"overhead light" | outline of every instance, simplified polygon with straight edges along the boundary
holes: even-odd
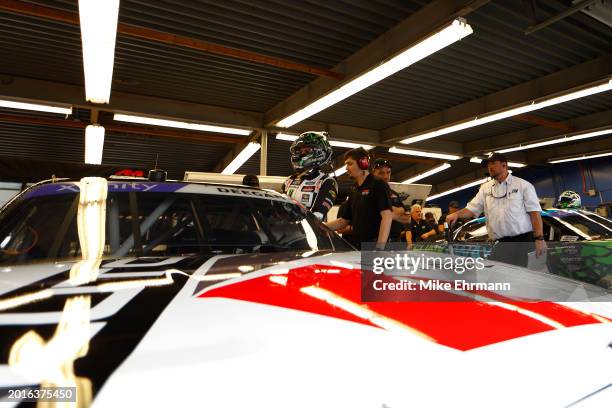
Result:
[[[110,99],[113,69],[119,7],[119,0],[79,0],[79,14],[83,54],[86,100],[93,103],[108,103]]]
[[[278,140],[290,141],[292,142],[296,140],[300,136],[296,135],[289,134],[283,133],[277,133],[276,137],[274,137]]]
[[[220,174],[233,174],[248,160],[261,148],[260,144],[255,142],[250,142],[232,161]]]
[[[612,134],[612,128],[603,130],[578,134],[570,136],[564,136],[560,138],[533,143],[504,149],[496,150],[496,152],[505,153],[535,148],[554,144],[565,143],[583,139],[595,137],[608,134]]]
[[[85,164],[92,164],[101,165],[102,160],[105,132],[105,127],[98,125],[88,125],[85,130]]]
[[[237,128],[208,125],[178,121],[147,117],[137,116],[122,114],[115,114],[113,120],[131,123],[143,124],[157,126],[185,129],[198,131],[231,134],[246,136],[250,135],[251,130]]]
[[[402,182],[404,184],[410,184],[442,171],[451,167],[451,165],[447,163],[445,163],[439,166],[438,166],[418,175],[412,177]]]
[[[72,107],[63,107],[41,104],[28,103],[6,100],[0,100],[0,107],[5,108],[15,109],[36,111],[61,114],[68,115],[72,115]]]
[[[572,161],[583,160],[594,158],[610,156],[612,155],[612,152],[608,152],[606,153],[594,154],[588,155],[584,155],[576,157],[567,158],[559,159],[551,159],[547,161],[550,163],[560,163]]]
[[[451,194],[455,192],[463,190],[471,187],[478,186],[484,183],[489,179],[487,178],[483,178],[478,180],[477,180],[461,186],[451,189],[435,195],[431,196],[428,197],[427,200],[433,200],[438,198],[444,196]]]
[[[391,147],[388,151],[392,153],[415,156],[422,157],[427,157],[440,159],[447,160],[456,160],[461,158],[462,156],[439,153],[429,152],[417,150],[403,149],[395,147]]]
[[[347,171],[345,166],[343,166],[335,170],[334,171],[335,176],[338,177],[346,173],[346,171]]]
[[[526,167],[526,164],[517,162],[508,162],[508,167],[520,168],[525,167]],[[471,157],[470,162],[475,163],[482,163],[483,159],[482,159],[478,157]]]
[[[331,140],[329,141],[331,145],[337,147],[350,148],[352,149],[361,147],[366,150],[370,150],[374,148],[376,146],[365,144],[361,144],[349,142],[339,141],[335,140]]]
[[[472,27],[459,17],[439,31],[367,72],[348,82],[296,112],[276,122],[279,127],[289,127],[335,104],[399,71],[460,40],[473,32]]]
[[[466,129],[499,120],[504,119],[529,112],[577,99],[606,91],[612,90],[612,79],[607,79],[604,83],[576,91],[571,92],[558,96],[536,99],[520,106],[483,116],[477,116],[471,119],[413,136],[404,139],[399,143],[408,144],[413,143]]]
[[[328,140],[331,146],[347,148],[356,148],[361,147],[367,150],[371,150],[376,146],[366,144],[362,144],[350,142],[341,141],[333,140]],[[276,135],[276,139],[281,140],[294,142],[300,136],[284,133],[279,133]]]

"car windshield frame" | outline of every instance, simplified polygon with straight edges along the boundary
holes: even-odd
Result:
[[[242,196],[203,193],[195,191],[175,192],[113,191],[109,190],[106,203],[104,258],[115,258],[127,256],[167,256],[171,254],[206,254],[311,251],[327,250],[337,252],[355,250],[351,245],[328,228],[304,208],[277,194],[271,195],[262,190],[244,190],[254,195]],[[79,194],[78,189],[56,195],[38,194],[35,188],[28,190],[31,194],[23,194],[0,212],[0,247],[0,265],[28,264],[34,262],[44,262],[80,260],[80,244],[74,245]],[[32,256],[24,255],[15,250],[13,257],[6,254],[18,232],[22,235],[23,244],[21,248],[30,251],[40,243],[45,242],[40,255]],[[165,242],[179,234],[185,234],[187,229],[194,249],[189,251],[188,244],[184,242],[177,249]],[[223,239],[215,236],[215,232],[227,234]],[[66,249],[65,241],[71,241],[72,248]],[[44,210],[51,205],[56,213]],[[159,226],[162,222],[170,226],[164,229]],[[212,208],[219,211],[211,217]],[[223,225],[211,226],[210,221]],[[46,225],[39,232],[39,225]],[[179,188],[189,184],[182,182]]]

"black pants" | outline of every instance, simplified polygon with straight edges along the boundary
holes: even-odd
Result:
[[[535,251],[534,235],[532,231],[527,233],[514,236],[500,238],[494,246],[489,259],[519,266],[526,267],[528,263],[528,253]]]

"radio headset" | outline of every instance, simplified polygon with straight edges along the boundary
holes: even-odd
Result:
[[[369,170],[370,164],[370,159],[369,155],[367,151],[361,147],[359,149],[360,158],[357,161],[358,167],[362,170]]]

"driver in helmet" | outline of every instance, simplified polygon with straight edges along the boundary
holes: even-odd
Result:
[[[338,188],[337,182],[333,175],[328,172],[332,156],[332,149],[328,141],[328,136],[326,132],[303,132],[290,146],[291,162],[294,172],[283,184],[282,192],[300,203],[309,210],[320,220],[325,220],[327,212],[331,209],[337,196]]]
[[[579,194],[573,191],[564,191],[559,197],[557,204],[557,208],[575,208],[577,209],[581,207],[581,198]]]

